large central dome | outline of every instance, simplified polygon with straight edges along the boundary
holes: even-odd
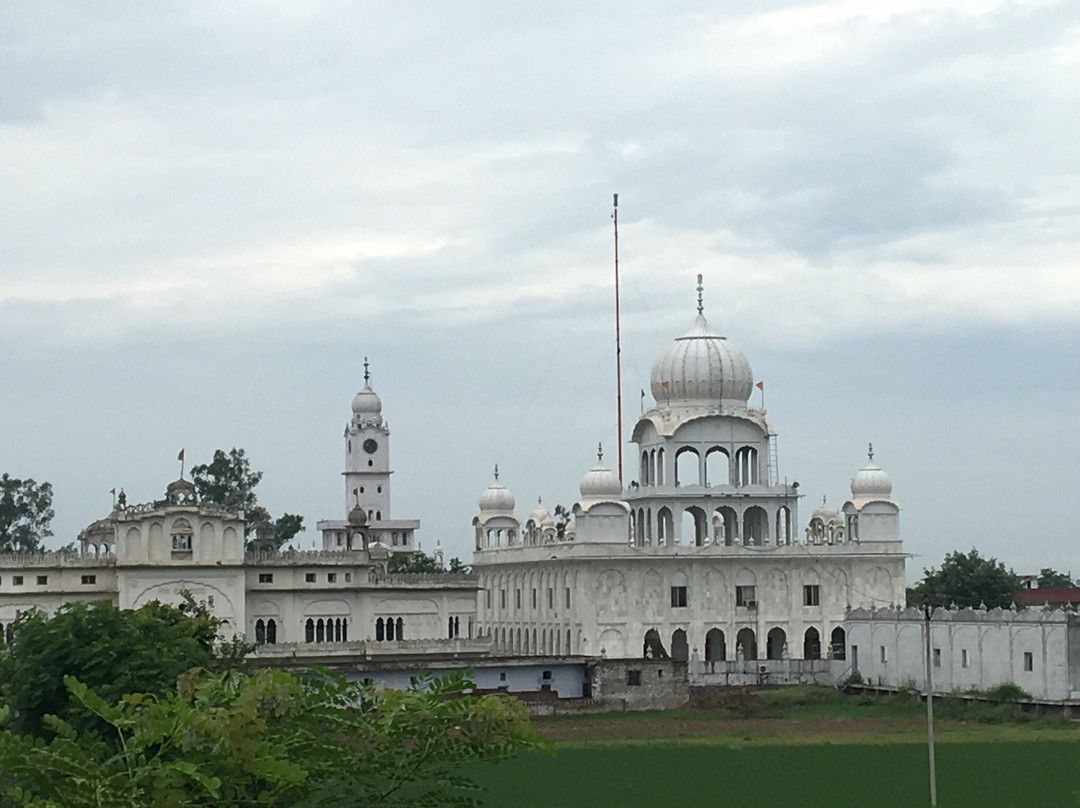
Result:
[[[725,338],[710,331],[705,317],[699,312],[691,329],[684,335],[675,339],[653,364],[651,375],[651,392],[658,405],[732,403],[744,406],[752,393],[753,375],[748,361],[740,349]]]

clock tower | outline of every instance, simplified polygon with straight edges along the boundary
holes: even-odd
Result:
[[[365,387],[354,397],[351,407],[353,415],[345,430],[346,451],[345,490],[345,509],[347,513],[358,507],[365,513],[368,525],[390,519],[390,499],[389,428],[381,416],[382,402],[371,387],[369,364],[365,357],[364,368]]]
[[[364,359],[364,387],[351,401],[352,416],[345,428],[346,465],[343,474],[345,482],[345,520],[319,520],[317,528],[323,535],[323,549],[337,551],[367,550],[374,544],[382,544],[390,553],[413,552],[416,548],[416,535],[420,522],[415,519],[391,519],[389,444],[390,430],[383,418],[381,400],[371,387],[369,363]]]

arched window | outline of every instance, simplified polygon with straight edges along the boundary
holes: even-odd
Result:
[[[379,617],[376,622],[376,641],[383,641],[385,638],[384,627],[384,623],[383,618]]]
[[[776,518],[776,543],[778,546],[791,544],[791,510],[786,506],[781,506],[778,510]]]
[[[268,619],[266,626],[266,644],[276,644],[276,621],[273,619]]]
[[[816,628],[811,627],[806,630],[804,637],[804,659],[811,660],[817,660],[821,658],[820,635]]]
[[[743,628],[738,633],[736,638],[737,642],[737,653],[741,653],[742,660],[756,660],[758,655],[757,653],[756,636],[753,630],[749,628]]]
[[[706,453],[706,477],[705,486],[712,487],[730,484],[730,459],[726,450],[717,446],[709,449]]]
[[[341,618],[334,619],[334,636],[335,642],[342,642],[342,627]]]
[[[264,620],[260,619],[255,622],[255,643],[259,645],[266,643],[266,632]]]
[[[831,634],[831,642],[832,658],[840,660],[846,660],[846,634],[843,628],[838,626],[834,628]]]
[[[681,628],[675,630],[672,635],[671,644],[671,660],[678,662],[686,662],[689,658],[688,642],[686,632]]]
[[[641,467],[640,471],[641,483],[644,487],[650,485],[649,464],[649,455],[648,451],[643,451],[641,459]]]
[[[705,640],[705,657],[706,661],[724,661],[726,658],[726,645],[724,632],[718,628],[713,628],[707,632]]]
[[[668,653],[664,647],[657,629],[648,629],[644,637],[643,648],[643,657],[647,659],[668,659]]]
[[[524,636],[523,653],[527,655],[529,652],[529,633],[527,629]]]
[[[768,543],[768,515],[761,506],[752,506],[745,511],[743,519],[743,545],[748,546],[762,546]]]
[[[455,638],[460,636],[460,617],[453,617],[453,634]]]
[[[342,618],[342,642],[348,642],[348,627],[347,618]]]
[[[391,641],[396,639],[395,631],[395,627],[394,620],[391,616],[386,619],[386,640]]]
[[[657,450],[656,457],[656,463],[655,474],[656,484],[661,486],[665,484],[665,470],[664,466],[665,460],[665,449],[662,447]]]
[[[571,654],[571,630],[567,628],[566,635],[566,643],[565,647],[567,656]]]
[[[453,621],[453,617],[448,617],[448,638],[452,639],[454,636]]]
[[[657,528],[656,533],[658,546],[665,546],[671,544],[677,543],[677,538],[674,534],[674,526],[673,517],[671,511],[667,506],[662,506],[657,513]]]
[[[306,622],[305,627],[305,641],[309,643],[314,642],[315,638],[315,624],[313,619],[309,618]]]
[[[322,643],[326,641],[325,628],[324,620],[321,618],[316,621],[316,642]]]
[[[178,518],[173,523],[171,531],[171,547],[173,552],[178,553],[190,553],[192,550],[193,538],[193,529],[190,523],[186,519]]]
[[[783,658],[783,654],[786,643],[786,632],[781,628],[775,627],[770,629],[767,635],[767,650],[766,658],[772,660],[779,660]]]
[[[756,447],[744,446],[736,451],[736,486],[755,485],[759,483],[758,454]]]
[[[396,622],[396,636],[397,640],[404,640],[403,631],[403,619],[399,617]]]
[[[675,487],[701,484],[700,476],[699,457],[696,449],[684,446],[676,451],[675,462]]]

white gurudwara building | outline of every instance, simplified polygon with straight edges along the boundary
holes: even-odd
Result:
[[[390,508],[390,429],[381,416],[382,402],[372,389],[365,359],[365,386],[352,401],[352,416],[345,430],[346,519],[319,521],[323,549],[312,551],[262,551],[245,547],[244,514],[199,500],[194,484],[182,478],[168,485],[164,498],[144,504],[130,505],[122,493],[110,515],[89,525],[80,535],[78,553],[52,552],[30,555],[0,554],[0,642],[20,613],[36,607],[50,613],[67,601],[108,599],[121,608],[137,608],[152,600],[179,604],[185,592],[207,605],[222,622],[225,635],[242,634],[259,645],[258,656],[325,659],[402,657],[467,659],[485,652],[491,643],[473,638],[478,587],[474,577],[463,574],[414,575],[386,573],[391,553],[414,551],[418,519],[393,519]]]
[[[688,332],[672,341],[652,365],[650,387],[655,404],[640,417],[632,433],[639,478],[625,487],[599,454],[597,463],[583,478],[571,521],[560,528],[542,505],[522,521],[515,513],[515,500],[498,475],[482,494],[473,524],[475,536],[474,568],[480,578],[479,632],[492,638],[495,654],[698,660],[706,662],[842,658],[847,654],[844,622],[847,609],[902,605],[905,600],[905,557],[899,531],[899,511],[888,475],[871,460],[851,481],[851,495],[839,512],[824,503],[813,512],[804,531],[798,530],[798,483],[781,482],[774,433],[764,411],[748,404],[755,383],[748,360],[735,344],[710,330],[703,312],[699,277],[698,313]]]

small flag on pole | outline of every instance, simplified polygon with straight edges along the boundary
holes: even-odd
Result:
[[[755,384],[756,388],[763,391],[764,387],[764,385],[763,381],[760,381]]]
[[[181,449],[177,457],[177,460],[182,462],[185,458],[185,453],[184,449]]]
[[[661,386],[665,389],[669,389],[670,387],[670,382],[668,381],[663,381],[662,383],[661,381]]]

